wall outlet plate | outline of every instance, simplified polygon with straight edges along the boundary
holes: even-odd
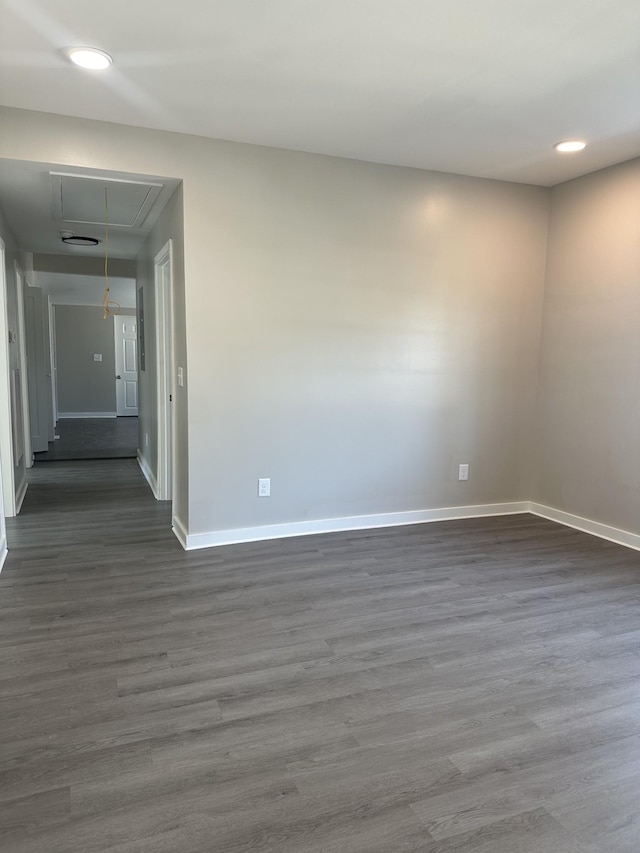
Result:
[[[260,478],[258,481],[258,497],[270,497],[270,478]]]
[[[459,481],[467,481],[469,478],[469,463],[463,463],[459,465],[458,477]]]

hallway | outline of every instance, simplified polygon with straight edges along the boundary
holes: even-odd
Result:
[[[21,516],[8,522],[10,553],[0,577],[0,847],[4,853],[398,853],[543,853],[623,853],[637,847],[637,801],[640,794],[640,712],[638,640],[640,593],[637,553],[528,515],[479,519],[256,543],[184,553],[170,531],[169,506],[155,501],[133,460],[37,465]]]

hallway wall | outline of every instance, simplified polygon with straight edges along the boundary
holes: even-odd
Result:
[[[103,318],[102,309],[97,307],[65,305],[55,305],[56,360],[57,372],[58,407],[59,415],[85,413],[110,413],[115,416],[116,407],[114,326],[113,317]],[[93,358],[94,353],[101,355],[102,361],[96,362]]]
[[[15,406],[16,398],[12,392],[12,381],[15,381],[15,394],[21,394],[18,381],[20,365],[17,280],[15,266],[19,261],[19,251],[9,225],[0,207],[0,236],[5,244],[6,301],[7,305],[8,344],[3,340],[2,345],[7,347],[10,373],[10,377],[0,376],[0,405],[9,409],[11,414],[11,421],[19,434],[23,427],[23,419],[20,405]],[[21,456],[15,453],[12,437],[3,435],[0,453],[4,466],[11,465],[13,469],[12,477],[8,479],[6,466],[4,472],[7,489],[11,479],[15,500],[19,505],[27,488],[26,469],[26,457],[24,453],[22,435],[18,435],[17,441],[22,450]],[[5,510],[9,509],[5,500]]]

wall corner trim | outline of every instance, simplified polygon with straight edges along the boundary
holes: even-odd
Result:
[[[7,540],[5,535],[0,540],[0,571],[1,571],[5,561],[8,554]]]
[[[629,548],[640,550],[640,535],[554,508],[534,502],[529,502],[529,511],[535,515],[567,526]]]
[[[137,451],[137,458],[138,464],[143,474],[149,485],[156,500],[158,500],[158,491],[156,479],[146,459],[141,453],[140,448]]]
[[[185,539],[183,546],[187,550],[192,550],[240,543],[318,534],[416,524],[459,519],[522,513],[529,512],[529,502],[510,502],[506,503],[474,505],[334,518],[249,527],[189,534],[182,528],[181,532]],[[179,539],[178,532],[174,530]]]
[[[172,530],[184,550],[189,550],[187,543],[189,537],[185,526],[181,520],[175,515],[172,519]]]

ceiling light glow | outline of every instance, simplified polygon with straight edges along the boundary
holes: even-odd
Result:
[[[586,142],[579,140],[567,140],[559,142],[554,145],[555,150],[565,153],[575,152],[583,150],[586,146]]]
[[[103,51],[95,48],[87,48],[83,47],[70,49],[67,54],[70,60],[77,65],[83,68],[93,70],[104,70],[112,64],[112,59],[110,55]]]

